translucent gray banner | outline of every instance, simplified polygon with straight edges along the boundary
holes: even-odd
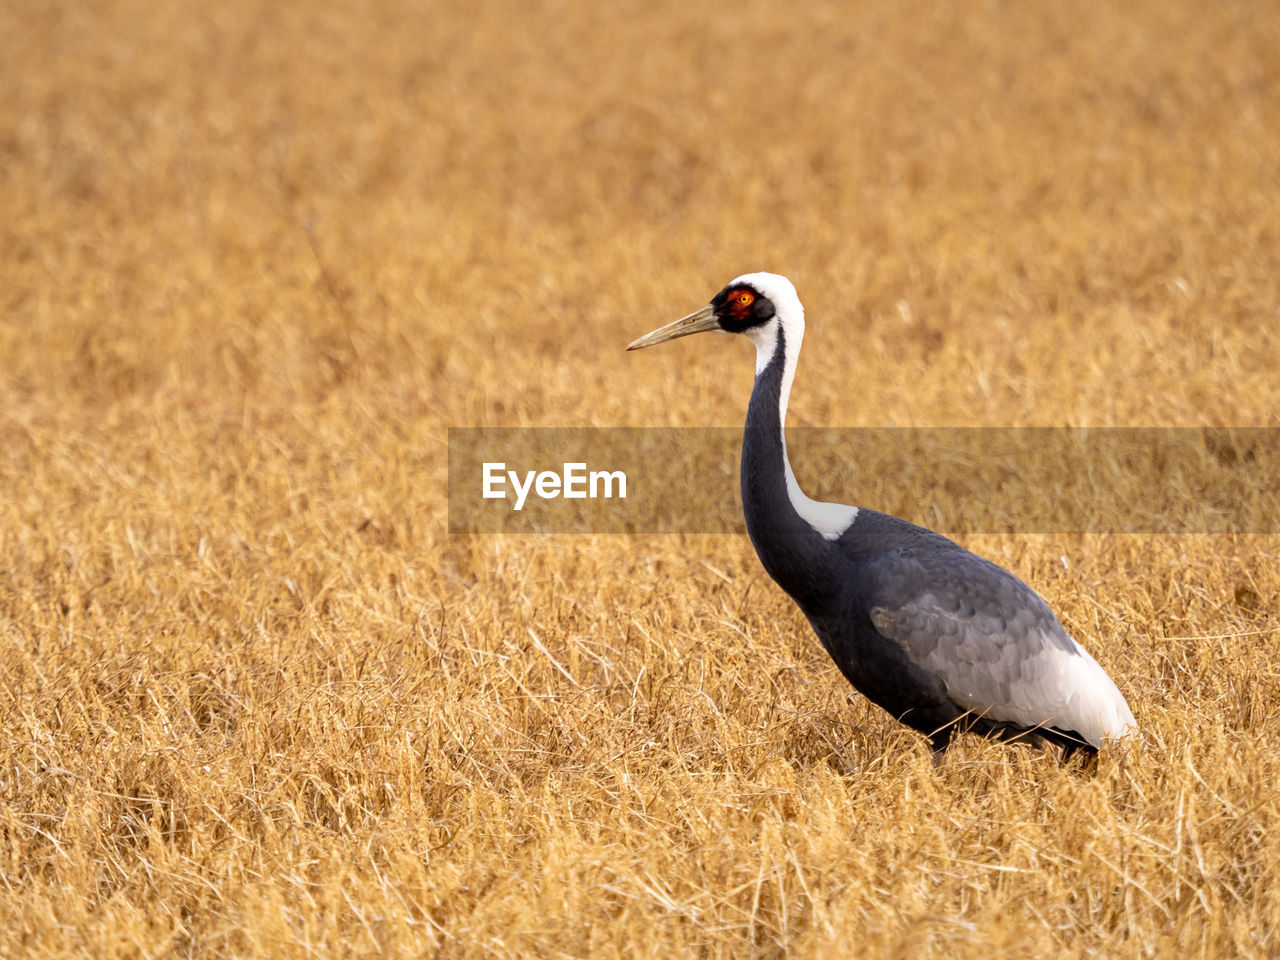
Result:
[[[788,430],[788,450],[796,476],[809,496],[883,511],[945,533],[1280,533],[1280,428],[797,428]],[[744,533],[738,480],[741,431],[736,428],[449,428],[449,530],[458,533]]]

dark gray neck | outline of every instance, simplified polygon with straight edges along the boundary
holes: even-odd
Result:
[[[818,608],[828,599],[830,579],[827,571],[834,558],[834,544],[827,540],[799,515],[788,491],[788,465],[783,433],[782,413],[786,400],[784,396],[788,344],[783,330],[779,327],[773,356],[756,375],[745,425],[741,461],[741,490],[747,529],[760,560],[771,577],[807,612]]]

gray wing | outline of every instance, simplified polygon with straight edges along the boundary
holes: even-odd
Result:
[[[870,618],[878,633],[898,645],[912,662],[940,682],[948,698],[963,709],[986,718],[1027,728],[1045,726],[1078,734],[1095,746],[1137,730],[1126,701],[1101,666],[1063,630],[1055,615],[1038,595],[1010,573],[959,548],[942,556],[914,557],[904,553],[881,554],[872,564]]]

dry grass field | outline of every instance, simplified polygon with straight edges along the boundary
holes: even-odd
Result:
[[[1044,754],[966,738],[936,772],[923,742],[849,691],[790,602],[763,574],[745,536],[450,537],[445,523],[446,428],[459,425],[737,425],[752,377],[748,345],[714,337],[626,355],[630,339],[699,306],[732,275],[761,268],[789,274],[807,302],[810,333],[791,405],[793,425],[1277,425],[1280,412],[1280,6],[1260,2],[746,4],[377,2],[337,6],[7,0],[0,9],[0,949],[5,957],[796,957],[1274,956],[1280,953],[1280,537],[972,536],[964,540],[1036,586],[1119,682],[1148,736],[1145,755],[1088,772]],[[857,502],[856,450],[846,475],[800,481]]]

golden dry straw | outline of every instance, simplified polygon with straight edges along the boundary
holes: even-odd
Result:
[[[637,3],[85,4],[15,0],[0,7],[0,955],[19,957],[814,957],[1269,956],[1280,952],[1279,539],[1243,536],[967,536],[964,542],[1029,580],[1116,678],[1148,735],[1145,755],[1087,773],[1042,754],[966,738],[936,773],[923,743],[850,692],[742,537],[450,537],[445,523],[448,426],[730,426],[742,421],[752,368],[745,344],[716,338],[626,355],[632,337],[698,307],[732,275],[764,268],[796,280],[810,321],[790,416],[795,426],[1275,426],[1280,405],[1280,6],[1261,2],[743,4]],[[799,472],[809,489],[857,502],[855,450],[845,480]]]

